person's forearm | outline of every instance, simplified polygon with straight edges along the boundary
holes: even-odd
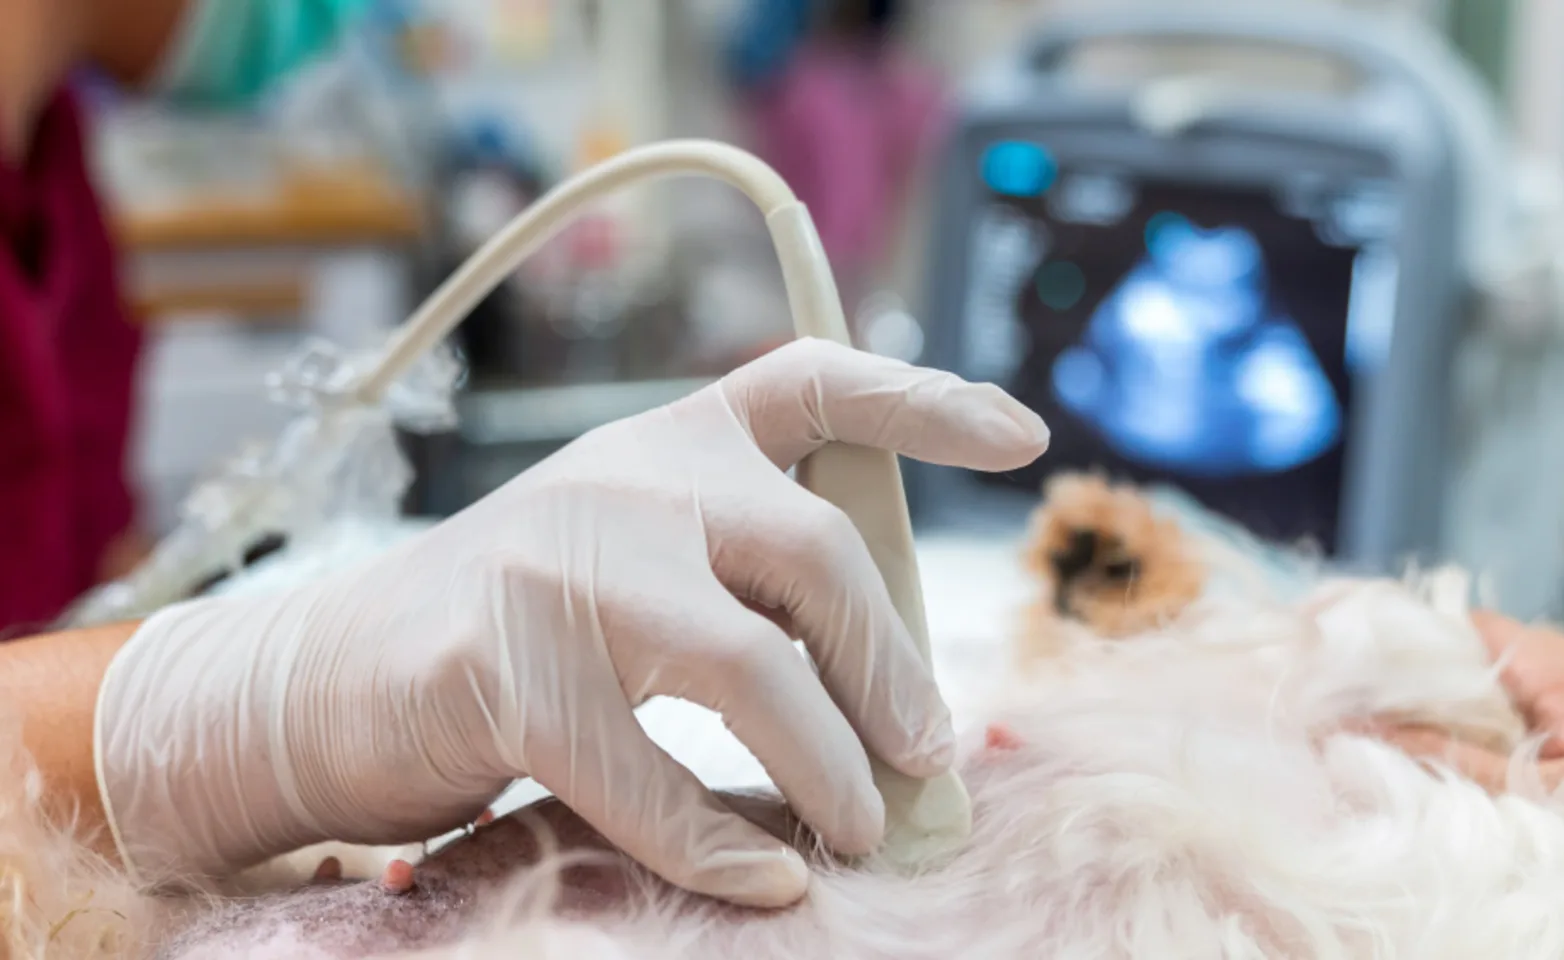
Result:
[[[110,661],[140,625],[135,622],[38,636],[0,645],[0,702],[5,713],[20,719],[23,743],[43,778],[48,813],[74,820],[91,831],[105,822],[94,763],[94,717],[99,690]],[[113,845],[106,831],[99,831],[99,844],[106,854],[113,855]]]

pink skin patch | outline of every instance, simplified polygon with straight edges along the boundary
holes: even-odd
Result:
[[[343,869],[340,860],[335,857],[325,857],[314,872],[312,883],[331,883],[341,881],[343,877]]]
[[[989,725],[985,731],[985,748],[992,751],[1012,751],[1020,748],[1024,744],[1017,734],[1007,726],[997,723]]]
[[[414,877],[413,866],[404,860],[397,859],[391,861],[386,867],[382,875],[381,884],[386,891],[395,894],[405,894],[411,892],[414,887]]]

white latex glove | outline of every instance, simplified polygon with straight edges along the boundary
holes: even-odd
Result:
[[[186,874],[221,875],[312,842],[413,843],[471,822],[514,778],[532,776],[633,857],[678,886],[750,905],[785,905],[804,895],[808,872],[797,854],[729,810],[645,735],[631,710],[657,694],[687,698],[715,710],[762,763],[793,809],[840,853],[869,853],[882,836],[884,815],[864,746],[910,776],[932,776],[952,763],[953,741],[949,715],[856,530],[841,512],[798,486],[782,472],[829,439],[887,448],[924,460],[985,470],[1017,469],[1046,449],[1043,421],[998,389],[813,340],[778,350],[682,401],[593,431],[467,510],[364,566],[280,596],[196,600],[150,617],[109,667],[97,713],[98,770],[105,805],[126,862],[144,883]],[[819,677],[789,640],[800,636],[819,666]]]

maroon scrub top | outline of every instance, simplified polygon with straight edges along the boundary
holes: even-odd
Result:
[[[126,473],[135,366],[141,340],[121,297],[115,253],[86,163],[81,109],[71,92],[62,89],[41,116],[29,156],[20,167],[0,161],[0,640],[46,624],[92,584],[108,545],[131,526],[135,506]]]

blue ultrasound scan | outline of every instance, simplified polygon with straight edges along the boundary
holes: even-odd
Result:
[[[1018,140],[993,144],[977,170],[984,204],[973,224],[966,323],[996,379],[1051,424],[1049,454],[1034,465],[977,481],[1032,497],[1050,472],[1097,469],[1119,480],[1171,484],[1271,540],[1313,542],[1328,554],[1334,550],[1356,384],[1382,353],[1394,302],[1372,291],[1393,288],[1393,260],[1379,257],[1395,218],[1361,216],[1395,209],[1373,182],[1314,178],[1248,184],[1141,176],[1106,163],[1061,162],[1041,144]]]
[[[1165,214],[1148,225],[1142,257],[1096,307],[1079,342],[1056,356],[1051,371],[1052,388],[1061,405],[1096,427],[1108,444],[1123,456],[1157,466],[1214,477],[1285,471],[1318,457],[1336,443],[1342,430],[1342,412],[1326,374],[1296,322],[1269,302],[1265,264],[1253,233],[1237,225],[1205,229],[1176,214]]]

